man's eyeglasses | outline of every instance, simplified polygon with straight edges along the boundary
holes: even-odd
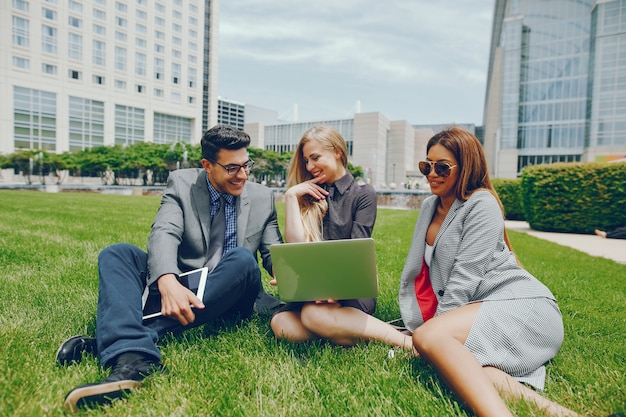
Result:
[[[451,173],[451,169],[458,165],[450,165],[449,163],[445,162],[421,161],[418,164],[419,169],[424,176],[429,175],[434,165],[434,170],[437,175],[441,177],[448,177]]]
[[[234,176],[235,175],[243,168],[243,169],[247,176],[254,164],[254,162],[251,158],[247,162],[241,165],[235,164],[224,165],[216,161],[212,161],[217,164],[226,170],[228,175],[230,176]]]

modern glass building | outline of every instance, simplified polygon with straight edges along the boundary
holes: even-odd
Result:
[[[218,0],[5,0],[0,3],[0,153],[8,154],[22,149],[45,150],[53,152],[80,150],[95,146],[119,144],[123,145],[146,141],[158,143],[199,142],[203,127],[217,123],[217,88],[216,84]]]
[[[526,165],[557,162],[590,161],[624,157],[626,153],[626,76],[619,73],[626,74],[626,0],[497,0],[495,5],[484,119],[485,133],[485,146],[492,174],[497,177],[516,177]]]

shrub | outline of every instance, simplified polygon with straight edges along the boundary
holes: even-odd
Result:
[[[559,164],[528,166],[523,169],[521,179],[521,192],[525,217],[533,229],[545,231],[584,233],[592,233],[595,228],[610,229],[626,225],[626,164],[618,163],[559,163]]]
[[[525,220],[522,202],[521,189],[521,179],[493,179],[492,183],[504,207],[506,219],[511,220]]]

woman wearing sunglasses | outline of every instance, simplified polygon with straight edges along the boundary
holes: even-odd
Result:
[[[483,149],[476,137],[460,128],[451,128],[435,134],[427,143],[427,160],[419,163],[419,169],[426,176],[433,194],[422,205],[410,249],[401,278],[399,298],[401,314],[406,327],[413,332],[413,344],[419,354],[433,365],[456,393],[479,416],[513,416],[501,396],[531,401],[550,414],[558,416],[574,416],[578,414],[545,398],[526,385],[543,390],[545,377],[545,363],[555,356],[563,340],[562,318],[554,296],[547,287],[520,266],[511,248],[504,228],[503,207],[490,181]]]
[[[289,168],[285,198],[285,241],[290,242],[304,242],[371,237],[376,217],[376,195],[372,186],[358,184],[347,170],[347,148],[344,140],[336,130],[329,126],[317,126],[306,131],[298,144]],[[376,298],[345,300],[325,300],[303,303],[288,303],[272,317],[271,326],[276,338],[299,342],[322,338],[341,345],[352,345],[361,340],[378,340],[412,350],[411,337],[397,331],[394,327],[373,317],[376,305]]]

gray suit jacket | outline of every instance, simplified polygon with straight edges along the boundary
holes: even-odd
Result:
[[[168,273],[178,274],[205,266],[208,261],[208,250],[210,242],[210,197],[207,186],[205,170],[199,168],[176,170],[170,174],[164,194],[150,234],[148,245],[148,260],[149,276],[147,284],[152,284],[161,276]],[[271,274],[272,268],[269,245],[283,242],[278,226],[273,192],[267,187],[251,182],[246,182],[243,192],[236,200],[237,212],[237,246],[246,248],[254,254],[260,252],[264,268]]]
[[[550,290],[529,273],[517,264],[515,256],[508,248],[504,240],[504,221],[500,207],[492,194],[487,191],[477,191],[466,201],[456,200],[453,204],[445,218],[434,242],[434,251],[429,270],[431,283],[438,302],[436,316],[466,304],[480,301],[544,297],[555,299]],[[421,269],[426,245],[426,233],[439,202],[439,196],[431,196],[425,200],[421,207],[410,248],[401,277],[399,295],[399,303],[401,315],[407,328],[412,331],[424,322],[416,298],[414,282]]]

